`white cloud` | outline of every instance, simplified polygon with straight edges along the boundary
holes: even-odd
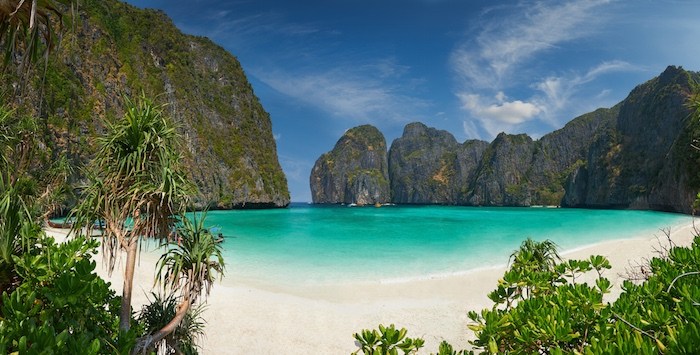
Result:
[[[393,58],[388,58],[379,60],[374,63],[369,64],[364,66],[364,69],[376,72],[380,78],[399,78],[403,76],[409,72],[410,68],[409,66],[402,65],[398,63],[397,59],[392,57]]]
[[[482,135],[480,134],[479,129],[476,125],[474,121],[463,121],[462,123],[463,129],[465,136],[469,139],[479,139]]]
[[[562,2],[550,0],[536,2],[524,0],[515,5],[493,7],[482,12],[482,21],[475,27],[476,31],[453,51],[450,58],[451,67],[458,75],[457,89],[455,93],[468,115],[463,126],[466,135],[472,136],[479,132],[486,132],[491,138],[502,131],[513,133],[519,128],[532,127],[529,122],[541,122],[552,128],[557,128],[570,118],[572,112],[584,112],[571,107],[588,108],[605,100],[606,88],[601,88],[594,94],[590,94],[588,102],[574,104],[572,99],[574,95],[581,93],[586,85],[605,75],[615,72],[633,71],[642,69],[623,60],[604,61],[585,71],[570,70],[559,74],[554,68],[547,68],[548,75],[540,76],[540,63],[553,62],[549,56],[558,55],[557,50],[574,41],[593,36],[600,31],[608,18],[602,8],[615,0],[577,0]],[[506,98],[505,91],[517,92],[519,97]]]
[[[577,84],[582,84],[587,83],[596,79],[603,74],[607,74],[612,72],[635,71],[644,70],[644,68],[634,65],[624,61],[618,60],[614,60],[612,61],[606,61],[591,69],[581,78]]]
[[[537,105],[518,100],[507,102],[504,94],[500,91],[495,98],[497,102],[489,104],[484,104],[482,99],[479,95],[473,94],[460,96],[464,108],[470,111],[476,117],[483,120],[495,120],[500,122],[514,125],[522,123],[531,119],[542,111]]]
[[[453,68],[470,87],[498,89],[522,64],[541,52],[555,48],[562,43],[587,36],[595,28],[594,24],[601,15],[592,11],[600,6],[609,3],[611,0],[578,0],[561,3],[557,1],[548,1],[535,3],[525,2],[510,8],[503,7],[493,11],[509,10],[505,16],[496,17],[491,10],[486,12],[490,16],[479,26],[480,32],[475,34],[475,40],[463,43],[452,53],[451,60]]]
[[[520,100],[506,101],[507,98],[503,92],[499,92],[490,102],[485,102],[484,98],[476,94],[465,94],[459,95],[463,109],[467,110],[475,119],[479,121],[489,134],[493,136],[503,131],[510,133],[512,129],[519,125],[535,118],[542,110],[538,105],[530,102],[524,102]],[[465,132],[470,136],[474,136],[474,133],[478,132],[473,125],[467,126],[463,125]]]
[[[623,61],[616,60],[604,62],[590,69],[584,74],[572,74],[560,76],[552,76],[532,85],[544,95],[536,97],[543,109],[543,119],[553,125],[557,125],[562,118],[558,116],[560,112],[570,106],[573,97],[581,87],[593,81],[606,74],[617,72],[625,72],[642,70],[642,68]],[[595,98],[602,99],[609,90],[602,90]],[[566,117],[562,119],[569,119],[572,117]]]
[[[254,75],[266,84],[282,94],[289,96],[327,112],[337,118],[343,120],[375,123],[379,121],[405,121],[429,104],[425,101],[402,92],[402,87],[384,79],[380,74],[386,70],[385,66],[379,66],[377,70],[365,72],[355,72],[351,69],[345,67],[323,71],[317,71],[305,73],[295,73],[263,71],[257,72]]]
[[[610,61],[601,63],[582,74],[572,74],[548,77],[531,85],[536,91],[528,100],[509,100],[503,91],[499,91],[490,99],[479,94],[463,92],[457,94],[462,105],[462,109],[468,112],[471,119],[469,125],[463,125],[465,134],[472,137],[479,137],[475,124],[479,124],[491,138],[501,132],[514,133],[524,123],[535,120],[545,123],[554,129],[573,117],[563,117],[562,113],[570,110],[573,105],[573,98],[583,86],[606,74],[617,72],[635,71],[643,69],[629,63],[621,61]],[[603,89],[592,97],[594,102],[586,102],[584,110],[599,107],[598,103],[605,99],[610,90]]]

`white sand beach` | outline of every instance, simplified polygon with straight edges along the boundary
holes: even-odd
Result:
[[[388,283],[342,284],[294,289],[256,285],[237,279],[235,270],[228,269],[225,279],[215,285],[208,299],[206,338],[202,342],[203,354],[348,354],[357,349],[352,334],[366,328],[376,328],[378,324],[392,324],[407,328],[409,337],[423,337],[426,341],[426,346],[421,353],[437,352],[438,345],[444,338],[457,348],[469,348],[468,341],[472,333],[467,327],[469,321],[466,314],[470,310],[479,310],[493,306],[486,295],[493,289],[505,270],[506,259],[503,266],[472,271],[459,275],[422,280]],[[605,242],[577,249],[563,254],[567,259],[582,258],[595,254],[606,256],[614,267],[604,274],[616,285],[621,284],[621,275],[632,264],[654,256],[654,250],[666,239],[661,230],[651,235],[641,235],[636,238]],[[134,308],[138,309],[146,300],[153,284],[154,266],[158,256],[153,253],[142,253],[135,277]],[[670,230],[672,239],[679,246],[689,246],[695,234],[692,219],[688,216],[688,224]],[[110,281],[117,292],[121,292],[123,272],[120,265],[110,278],[98,260],[98,273]],[[65,231],[47,228],[47,233],[58,238],[65,237]]]

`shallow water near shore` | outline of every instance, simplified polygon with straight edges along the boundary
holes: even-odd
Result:
[[[685,215],[644,211],[598,210],[546,208],[495,208],[428,206],[345,207],[292,204],[289,209],[237,211],[209,211],[206,224],[219,230],[225,237],[224,246],[228,275],[259,284],[297,286],[354,282],[387,283],[454,275],[485,267],[504,265],[512,252],[527,237],[537,240],[551,239],[564,251],[604,241],[644,236],[663,235],[661,229],[673,228],[691,222],[691,217]]]

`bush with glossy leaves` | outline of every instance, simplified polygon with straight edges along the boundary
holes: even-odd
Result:
[[[26,253],[14,257],[16,271],[23,281],[11,294],[4,293],[2,297],[3,303],[0,312],[0,353],[40,353],[93,354],[116,353],[128,354],[136,339],[136,330],[120,335],[118,328],[118,312],[120,300],[104,281],[94,272],[96,264],[91,258],[99,244],[95,240],[77,239],[58,244],[51,238],[42,237],[35,249],[38,253]]]
[[[700,245],[697,237],[690,248],[676,247],[670,249],[667,256],[652,259],[650,263],[652,275],[640,285],[625,280],[621,296],[612,304],[603,302],[603,295],[610,290],[611,282],[602,275],[604,270],[610,268],[608,260],[601,256],[592,256],[587,260],[571,260],[555,264],[552,268],[532,269],[513,264],[500,281],[496,289],[489,296],[494,302],[494,308],[468,313],[473,322],[470,326],[478,338],[471,343],[485,353],[545,353],[628,354],[693,353],[700,348],[700,302]],[[582,274],[595,272],[593,284],[580,283]]]

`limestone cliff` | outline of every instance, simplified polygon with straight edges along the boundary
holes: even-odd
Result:
[[[369,124],[349,129],[339,140],[331,151],[320,156],[311,171],[310,182],[313,203],[339,203],[365,205],[371,205],[377,203],[385,203],[390,201],[387,155],[387,148],[384,136],[374,127]]]
[[[688,98],[697,93],[700,74],[670,66],[658,77],[638,86],[620,104],[608,109],[600,109],[576,118],[560,129],[535,140],[524,134],[517,135],[499,134],[493,142],[471,141],[459,144],[450,133],[427,127],[421,123],[412,123],[406,126],[402,136],[394,141],[389,151],[389,180],[392,202],[403,204],[446,204],[488,206],[560,205],[574,207],[649,209],[690,213],[695,194],[700,188],[700,174],[692,170],[700,164],[700,150],[690,147],[700,139],[700,123],[691,119]],[[328,167],[317,162],[314,172],[315,176],[324,176]],[[346,201],[335,195],[325,195],[323,202],[330,203]],[[362,156],[365,152],[356,150],[349,158]],[[344,165],[353,165],[351,161],[344,160]]]
[[[689,212],[698,186],[690,181],[699,174],[686,162],[699,154],[691,146],[692,138],[692,126],[698,124],[690,119],[690,110],[686,105],[687,99],[695,92],[700,75],[670,66],[659,76],[635,88],[619,106],[619,111],[612,125],[596,136],[587,155],[587,163],[576,170],[567,181],[567,192],[562,204],[566,206],[595,207],[612,207]]]
[[[64,34],[55,58],[45,68],[40,64],[36,78],[29,86],[23,100],[8,103],[23,112],[41,117],[46,159],[67,154],[76,167],[76,182],[81,179],[79,167],[86,162],[94,151],[94,138],[104,130],[104,119],[113,119],[123,114],[122,95],[135,96],[142,92],[165,105],[168,114],[178,126],[185,139],[182,154],[192,177],[200,188],[199,205],[209,204],[219,208],[254,207],[282,207],[289,204],[289,195],[286,179],[279,164],[269,116],[262,107],[236,58],[206,38],[186,35],[180,32],[163,12],[152,10],[142,10],[115,0],[83,0],[76,16],[67,18]],[[10,91],[15,83],[11,74],[5,74],[2,85],[5,92]]]
[[[412,123],[405,126],[403,136],[393,141],[389,153],[389,174],[392,198],[392,202],[404,204],[464,204],[466,192],[464,188],[472,179],[480,158],[489,143],[482,141],[470,141],[460,144],[449,132],[427,127],[421,123]]]
[[[475,178],[469,199],[469,205],[486,206],[525,206],[530,205],[532,201],[527,176],[535,145],[532,138],[524,134],[512,135],[500,133],[487,149],[483,156]]]

